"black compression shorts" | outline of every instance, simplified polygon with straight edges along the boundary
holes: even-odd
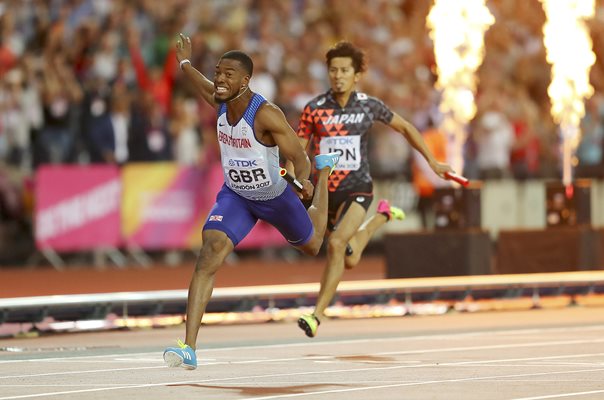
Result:
[[[338,224],[335,218],[340,207],[344,204],[340,218],[340,220],[347,210],[354,201],[363,207],[367,211],[373,200],[373,187],[372,183],[367,183],[362,185],[357,186],[351,190],[338,190],[329,193],[328,208],[328,214],[329,220],[328,227],[332,232]]]

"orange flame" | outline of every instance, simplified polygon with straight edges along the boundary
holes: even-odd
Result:
[[[540,0],[543,5],[547,20],[543,28],[544,38],[544,43],[547,53],[547,60],[551,65],[551,82],[547,90],[551,101],[551,114],[554,120],[560,127],[563,141],[562,145],[563,161],[563,182],[567,185],[571,184],[573,158],[580,139],[580,122],[585,114],[584,99],[592,96],[594,90],[589,81],[589,72],[596,59],[595,54],[592,50],[592,41],[585,21],[593,17],[595,12],[595,0]]]
[[[438,74],[436,86],[442,93],[440,109],[444,116],[441,128],[450,137],[447,154],[453,169],[461,173],[463,169],[463,147],[467,137],[466,126],[476,113],[475,96],[477,81],[475,73],[482,62],[484,57],[484,34],[495,21],[493,16],[485,5],[485,0],[436,0],[427,18],[427,22],[434,45],[435,56]]]

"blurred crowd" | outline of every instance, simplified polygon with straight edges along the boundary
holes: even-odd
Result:
[[[251,87],[282,107],[294,129],[304,103],[328,87],[324,56],[326,49],[342,38],[361,46],[367,52],[369,69],[359,84],[359,90],[378,97],[422,131],[429,131],[439,119],[433,47],[425,24],[432,0],[207,0],[0,0],[0,194],[0,215],[18,214],[23,203],[12,199],[25,188],[39,165],[50,163],[117,163],[173,160],[182,164],[203,166],[217,161],[214,111],[197,98],[179,72],[173,50],[178,31],[190,36],[193,44],[193,65],[211,78],[219,55],[230,49],[238,48],[250,53],[256,65]],[[547,63],[541,34],[545,18],[540,1],[512,0],[486,0],[497,22],[486,32],[486,55],[478,73],[477,114],[468,128],[469,137],[465,150],[465,174],[471,178],[490,179],[513,177],[518,179],[560,177],[559,133],[551,117],[547,88],[550,81],[550,67]],[[589,24],[597,60],[590,73],[595,95],[586,102],[586,115],[582,122],[582,138],[577,151],[579,176],[603,177],[604,65],[600,56],[604,53],[604,1],[598,0],[596,16]],[[371,141],[371,163],[375,177],[412,177],[413,154],[405,140],[383,126],[376,126]]]

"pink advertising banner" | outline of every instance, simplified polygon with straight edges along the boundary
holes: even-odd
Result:
[[[175,249],[194,248],[201,245],[201,228],[211,205],[209,196],[211,189],[208,184],[209,173],[207,170],[193,167],[184,167],[174,163],[132,163],[122,168],[122,179],[124,186],[124,193],[122,207],[122,231],[126,244],[138,246],[145,249]]]
[[[39,249],[50,248],[57,251],[71,251],[86,250],[106,246],[116,247],[121,244],[120,221],[121,184],[118,167],[113,166],[92,166],[43,166],[37,170],[35,186],[35,236],[36,244]]]
[[[122,233],[126,243],[146,249],[198,249],[202,243],[202,229],[209,212],[223,183],[222,167],[218,164],[202,168],[180,166],[174,163],[135,163],[123,167],[122,174],[124,189],[122,208]],[[250,248],[275,247],[288,245],[276,228],[260,221],[252,231],[237,248]]]

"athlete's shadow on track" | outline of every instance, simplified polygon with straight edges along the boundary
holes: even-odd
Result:
[[[329,384],[314,384],[293,386],[273,387],[247,386],[221,386],[213,385],[191,384],[175,384],[167,386],[174,387],[183,386],[200,388],[215,389],[223,389],[237,391],[242,395],[249,396],[283,395],[298,394],[305,393],[310,390],[325,388],[347,387],[351,385]]]

